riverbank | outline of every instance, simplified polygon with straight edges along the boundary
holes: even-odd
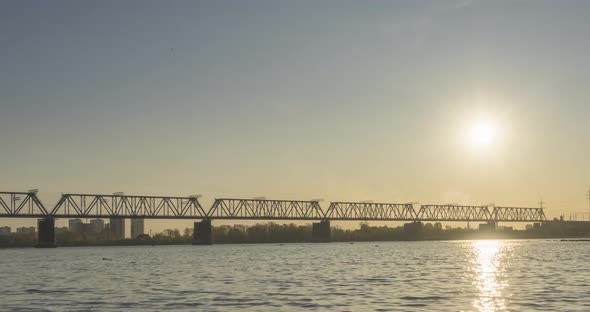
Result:
[[[510,239],[590,239],[590,229],[579,226],[573,226],[567,222],[550,221],[541,226],[524,230],[515,230],[511,228],[501,227],[495,230],[478,230],[478,229],[442,227],[440,223],[428,224],[409,230],[403,227],[373,226],[363,223],[356,229],[344,229],[337,227],[331,228],[331,242],[375,242],[398,241],[442,241],[465,240]],[[241,225],[223,225],[212,228],[213,244],[257,244],[274,243],[278,244],[295,243],[313,243],[311,225],[280,224],[270,223],[249,226]],[[169,229],[151,236],[143,235],[135,239],[111,240],[108,232],[94,233],[80,233],[68,231],[61,232],[56,234],[56,245],[61,247],[116,246],[182,245],[193,244],[193,234],[192,229],[188,228],[182,231],[175,229]],[[32,247],[36,246],[37,241],[35,233],[12,233],[12,235],[0,235],[0,248],[9,248]]]

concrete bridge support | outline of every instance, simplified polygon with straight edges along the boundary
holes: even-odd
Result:
[[[205,219],[200,222],[194,222],[193,245],[211,245],[213,242],[211,219]]]
[[[421,222],[417,221],[413,222],[404,224],[404,233],[406,237],[407,240],[419,240],[423,238],[423,232],[424,226]]]
[[[36,247],[41,248],[53,248],[57,247],[55,243],[55,219],[51,218],[45,218],[41,219],[38,219],[38,243]]]
[[[331,234],[330,221],[328,220],[322,220],[318,223],[313,223],[312,226],[312,241],[315,242],[330,242],[331,240]]]

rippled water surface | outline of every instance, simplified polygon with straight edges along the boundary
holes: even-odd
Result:
[[[452,311],[545,310],[590,311],[590,242],[536,241],[395,242],[364,243],[294,244],[137,247],[105,247],[41,249],[18,249],[0,250],[0,311],[46,310],[51,311],[115,311],[210,310],[227,311],[239,309],[259,310],[317,310],[358,311],[362,310],[399,311]]]

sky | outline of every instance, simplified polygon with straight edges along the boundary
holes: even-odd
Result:
[[[542,198],[549,216],[589,211],[585,195],[590,185],[590,96],[588,89],[590,62],[590,1],[335,1],[67,1],[4,1],[0,2],[0,189],[6,192],[40,188],[39,198],[53,204],[62,193],[115,193],[161,195],[203,194],[202,203],[207,207],[218,197],[257,197],[289,199],[325,199],[324,209],[329,201],[364,201],[478,204],[537,207]]]

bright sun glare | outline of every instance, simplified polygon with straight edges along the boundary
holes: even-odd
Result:
[[[472,125],[469,134],[469,138],[472,145],[479,147],[485,147],[490,146],[493,142],[495,138],[496,130],[493,124],[487,121],[478,121]]]

